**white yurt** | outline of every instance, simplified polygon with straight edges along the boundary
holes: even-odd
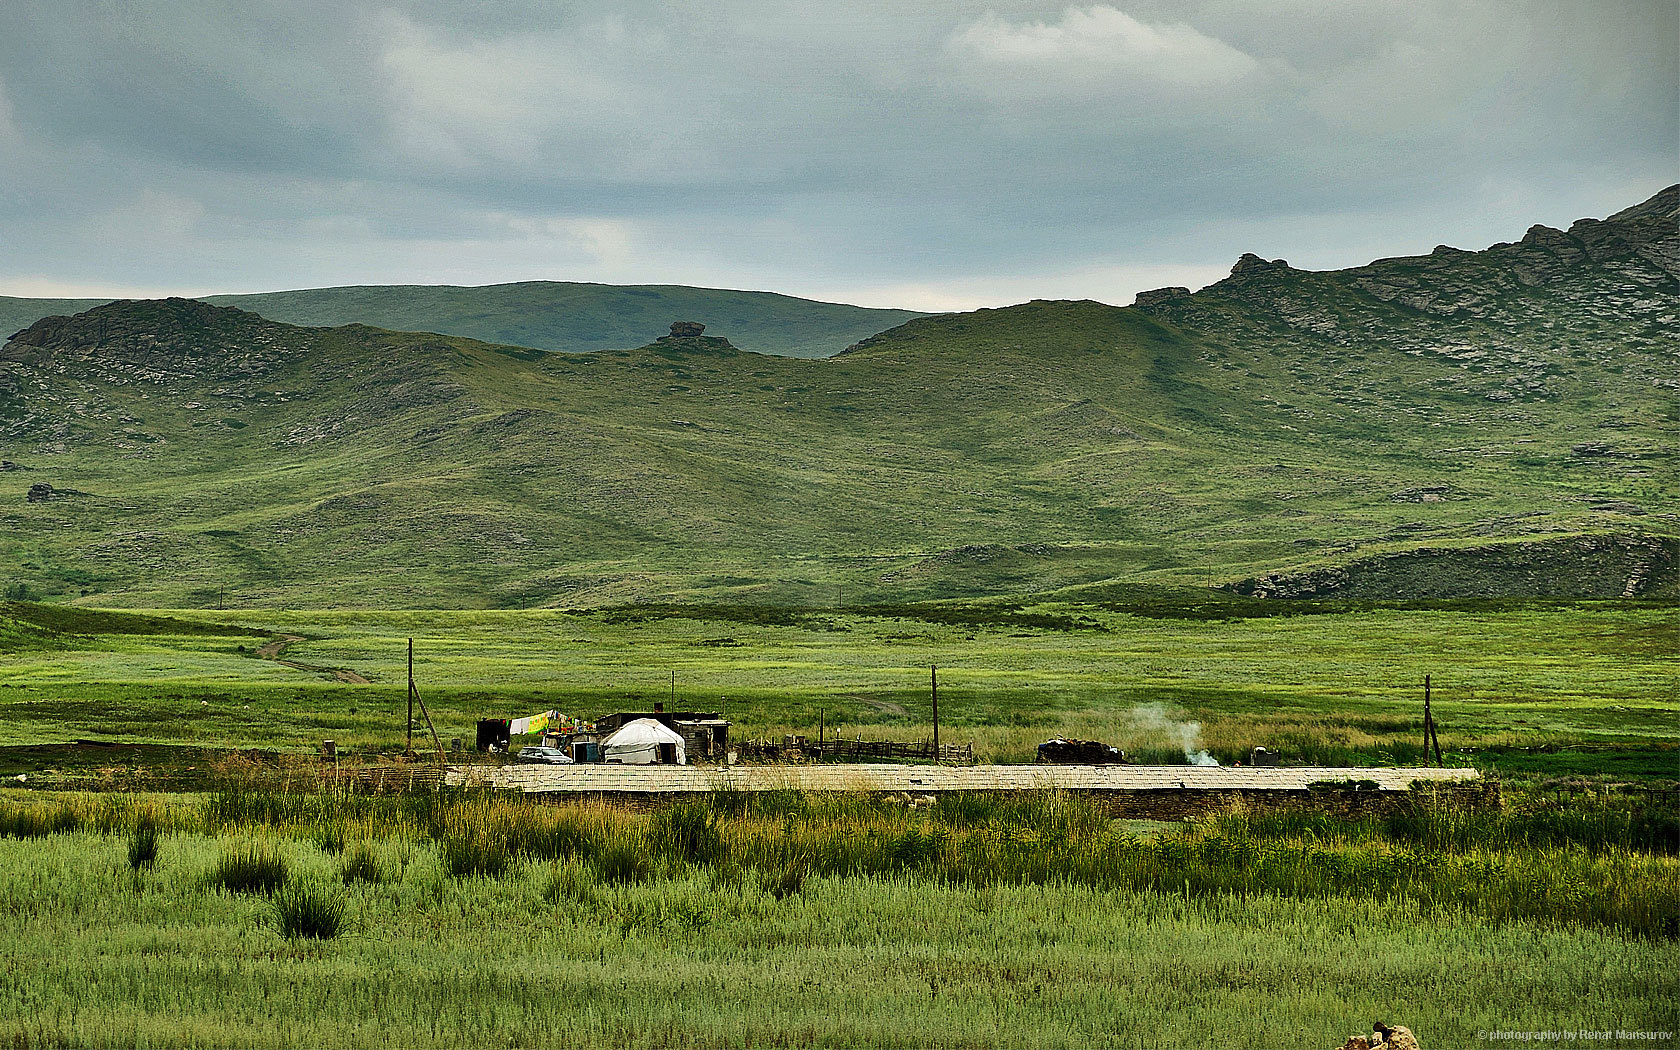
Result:
[[[683,736],[654,719],[644,718],[629,722],[601,742],[601,757],[603,762],[627,764],[657,764],[664,763],[686,764],[686,752]]]

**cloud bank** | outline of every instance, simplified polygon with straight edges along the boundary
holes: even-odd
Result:
[[[1064,296],[1125,303],[1139,287],[1213,280],[1244,250],[1324,268],[1451,243],[1470,248],[1628,205],[1672,180],[1677,143],[1676,7],[1668,0],[1602,0],[1587,6],[1523,0],[1247,4],[1238,0],[1146,0],[1090,5],[944,0],[930,4],[645,0],[557,5],[543,0],[336,0],[110,3],[93,0],[9,0],[0,22],[0,293],[236,291],[353,283],[481,283],[538,278],[752,287],[870,304],[951,308]]]

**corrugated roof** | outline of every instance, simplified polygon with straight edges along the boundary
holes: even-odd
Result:
[[[1422,767],[1414,768],[1000,765],[951,767],[890,764],[844,764],[797,766],[634,766],[585,764],[570,766],[451,766],[445,778],[450,786],[484,786],[538,793],[689,793],[719,790],[750,791],[779,790],[935,793],[941,792],[1040,789],[1126,791],[1204,790],[1223,791],[1260,790],[1305,791],[1313,782],[1373,781],[1381,791],[1406,791],[1414,781],[1447,782],[1478,779],[1475,769]]]

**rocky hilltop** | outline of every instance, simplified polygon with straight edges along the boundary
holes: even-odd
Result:
[[[1582,362],[1635,369],[1639,380],[1680,390],[1680,373],[1674,353],[1680,321],[1680,186],[1669,187],[1645,202],[1603,219],[1581,219],[1565,231],[1534,225],[1521,240],[1470,252],[1442,245],[1426,256],[1387,259],[1343,271],[1307,272],[1249,254],[1238,260],[1229,277],[1198,293],[1170,288],[1141,293],[1136,307],[1174,324],[1232,342],[1259,340],[1434,357],[1465,366],[1459,376],[1463,389],[1495,401],[1544,399],[1559,393],[1555,380]]]
[[[1676,593],[1680,484],[1674,462],[1680,331],[1675,221],[1680,192],[1671,189],[1632,209],[1475,252],[1449,249],[1322,274],[1247,255],[1215,286],[1147,292],[1134,308],[1052,301],[911,320],[821,361],[757,355],[674,311],[638,334],[639,349],[573,355],[360,325],[309,329],[188,300],[115,303],[30,324],[0,348],[0,542],[15,583],[36,593],[159,606],[201,603],[227,592],[241,602],[478,606],[692,600],[810,605],[1034,593],[1095,600],[1144,588],[1193,588],[1218,604],[1319,596],[1377,600],[1544,595],[1644,599]]]

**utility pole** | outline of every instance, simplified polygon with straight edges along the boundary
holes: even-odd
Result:
[[[413,716],[413,708],[415,692],[415,686],[413,668],[413,640],[409,637],[407,654],[408,676],[407,705],[407,711],[405,755],[413,755],[412,740]]]
[[[937,665],[930,665],[930,674],[932,709],[934,759],[938,761],[939,745],[939,727],[937,677]]]
[[[670,697],[671,707],[674,712],[676,708],[675,697],[675,673],[674,669],[670,671]]]
[[[1425,695],[1425,711],[1424,722],[1425,738],[1424,743],[1425,759],[1427,764],[1432,744],[1437,767],[1444,764],[1431,710],[1431,675],[1426,674],[1424,683]]]

